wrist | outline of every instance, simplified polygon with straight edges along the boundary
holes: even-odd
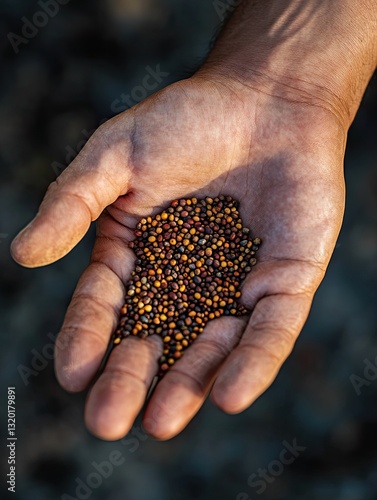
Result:
[[[329,2],[325,0],[258,0],[253,2],[243,1],[227,25],[200,73],[211,73],[211,77],[232,79],[238,84],[292,101],[324,108],[333,113],[347,129],[353,120],[368,82],[377,64],[377,0],[361,0],[357,3],[347,0]]]

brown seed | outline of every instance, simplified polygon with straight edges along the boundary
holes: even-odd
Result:
[[[239,213],[239,204],[229,196],[220,195],[215,198],[173,200],[168,208],[159,214],[142,219],[137,225],[135,232],[136,239],[129,245],[136,254],[137,261],[128,286],[126,304],[121,308],[120,318],[113,344],[117,345],[122,338],[132,334],[144,338],[154,333],[160,335],[164,341],[165,349],[160,361],[160,377],[174,363],[203,330],[207,322],[225,314],[238,315],[247,313],[247,309],[234,302],[242,296],[239,287],[256,261],[254,256],[260,245],[260,238],[251,239],[249,228],[244,228]]]

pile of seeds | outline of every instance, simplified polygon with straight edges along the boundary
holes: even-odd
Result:
[[[244,227],[238,211],[239,205],[232,197],[221,195],[215,198],[174,200],[166,210],[153,217],[142,218],[135,231],[136,239],[130,243],[137,257],[134,270],[126,289],[126,304],[122,307],[119,325],[113,336],[113,345],[119,344],[123,338],[132,335],[144,338],[153,333],[161,336],[164,343],[163,355],[160,359],[160,377],[182,356],[183,352],[203,330],[208,321],[223,315],[244,315],[249,311],[237,302],[241,295],[239,287],[256,260],[254,256],[261,242],[259,238],[250,239],[249,229]]]

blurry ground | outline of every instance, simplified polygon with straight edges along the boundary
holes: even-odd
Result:
[[[160,69],[171,74],[160,85],[179,79],[199,63],[219,23],[211,1],[135,0],[89,0],[61,5],[59,13],[15,54],[6,36],[9,31],[20,34],[24,16],[30,19],[39,8],[36,2],[3,0],[0,9],[0,52],[2,57],[0,83],[0,263],[1,269],[0,322],[3,347],[1,351],[1,426],[5,429],[6,386],[17,386],[17,493],[11,497],[22,500],[60,499],[65,492],[74,497],[113,500],[197,500],[262,498],[292,500],[372,500],[377,498],[377,377],[360,388],[358,396],[349,378],[353,374],[363,377],[366,358],[373,362],[377,355],[377,141],[377,80],[372,82],[350,134],[346,163],[348,186],[346,219],[326,279],[316,296],[312,312],[294,351],[272,388],[251,408],[238,416],[227,416],[208,403],[181,436],[162,444],[142,435],[122,443],[105,443],[89,435],[82,424],[83,396],[63,393],[54,378],[52,361],[41,361],[33,375],[20,377],[20,365],[29,368],[36,353],[51,354],[49,332],[56,335],[77,279],[88,260],[92,233],[66,258],[50,267],[29,271],[14,264],[9,256],[9,243],[18,230],[32,217],[48,184],[101,120],[118,112],[120,94],[129,94],[142,80],[148,66],[162,65]],[[96,475],[91,475],[93,490],[76,496],[77,477],[85,481],[94,470],[92,463],[106,461],[114,450],[120,451],[125,462],[96,488]],[[260,495],[256,492],[263,487],[248,485],[248,477],[267,466],[277,474]],[[286,442],[292,444],[295,438],[303,450],[292,464],[283,467],[277,462]],[[144,91],[134,91],[134,101]],[[4,441],[1,457],[6,457]]]

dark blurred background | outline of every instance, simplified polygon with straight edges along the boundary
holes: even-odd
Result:
[[[148,66],[170,74],[160,82],[160,88],[191,73],[205,54],[221,22],[212,0],[97,0],[67,1],[32,37],[34,28],[23,28],[42,8],[36,1],[2,1],[0,8],[1,51],[0,102],[0,151],[1,173],[0,199],[1,331],[1,427],[6,431],[6,386],[17,386],[17,492],[9,498],[28,500],[87,498],[112,500],[265,499],[372,500],[377,498],[377,371],[370,367],[365,376],[366,359],[375,364],[377,353],[377,140],[377,79],[373,78],[350,133],[346,159],[347,205],[345,221],[327,276],[315,298],[312,312],[294,351],[273,385],[250,409],[237,416],[227,416],[208,403],[181,435],[167,442],[158,442],[134,429],[134,437],[123,442],[105,443],[87,433],[82,420],[84,395],[70,395],[61,390],[54,377],[51,347],[78,277],[88,261],[94,230],[64,260],[42,269],[26,270],[15,264],[9,256],[9,243],[20,228],[31,219],[46,189],[99,123],[128,106],[119,107],[122,94],[130,95],[131,105],[146,95],[140,86]],[[94,463],[105,462],[115,450],[120,452],[123,461],[107,479],[95,475]],[[295,439],[302,450],[292,464],[282,467],[278,462],[281,451]],[[265,489],[248,484],[248,477],[266,467],[271,479]],[[6,499],[6,443],[3,439],[1,485]],[[81,480],[90,486],[75,492]],[[38,14],[35,22],[43,25],[46,19]],[[25,29],[26,38],[9,37],[10,32],[20,36]]]

